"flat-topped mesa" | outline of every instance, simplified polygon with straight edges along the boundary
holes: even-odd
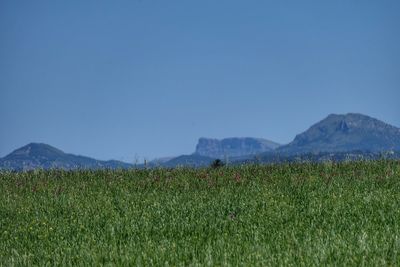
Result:
[[[200,138],[196,147],[195,154],[209,157],[214,158],[218,158],[223,159],[226,157],[239,157],[251,155],[255,155],[261,153],[271,151],[279,147],[279,144],[265,139],[248,137],[238,138],[234,137],[234,138],[217,139],[205,138]]]
[[[306,131],[297,135],[293,141],[287,145],[277,148],[278,152],[294,153],[298,154],[312,152],[316,153],[321,152],[342,152],[359,150],[360,151],[380,152],[392,150],[400,150],[400,129],[376,119],[365,115],[354,113],[349,113],[343,115],[331,114],[321,121],[313,125]]]

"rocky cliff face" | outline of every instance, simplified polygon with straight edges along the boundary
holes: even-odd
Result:
[[[364,151],[376,152],[394,150],[400,150],[400,129],[373,118],[361,114],[349,113],[350,114],[340,115],[332,114],[323,120],[313,125],[306,131],[296,136],[294,140],[287,145],[278,148],[277,152],[295,153],[338,152],[353,151],[357,150]]]
[[[233,157],[240,157],[249,155],[253,155],[273,150],[277,148],[279,144],[265,139],[253,138],[245,137],[247,138],[228,138],[220,140],[216,139],[204,138],[200,138],[196,147],[195,154],[208,157],[224,159],[226,157],[232,158]]]

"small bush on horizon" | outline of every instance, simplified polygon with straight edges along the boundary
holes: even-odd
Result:
[[[214,169],[219,168],[225,166],[225,164],[222,160],[218,159],[216,159],[211,163],[210,167]]]

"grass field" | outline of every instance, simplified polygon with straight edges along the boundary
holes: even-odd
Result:
[[[217,169],[134,170],[124,171],[38,171],[23,173],[0,173],[0,266],[22,265],[156,265],[169,266],[206,265],[210,266],[221,265],[266,266],[270,265],[299,266],[344,265],[358,266],[365,265],[400,265],[400,163],[395,161],[378,161],[372,162],[309,164],[285,164],[281,165],[225,167]]]

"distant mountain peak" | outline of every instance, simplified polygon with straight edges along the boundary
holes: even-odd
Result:
[[[30,143],[15,150],[0,160],[0,169],[15,170],[28,170],[40,168],[43,169],[89,169],[112,168],[128,168],[132,165],[114,160],[108,161],[103,161],[97,160],[87,157],[64,153],[64,152],[52,146],[42,143]]]
[[[44,154],[49,155],[49,154],[56,155],[61,155],[65,154],[64,152],[54,147],[47,144],[41,143],[30,143],[26,145],[13,151],[13,152],[6,156],[7,157],[22,156],[28,156],[40,154]]]
[[[313,125],[306,131],[296,136],[294,140],[290,144],[283,146],[278,149],[280,151],[295,153],[314,152],[327,152],[359,150],[366,151],[375,151],[396,150],[400,150],[400,129],[383,122],[377,119],[358,113],[348,113],[346,114],[331,114],[319,122]]]

